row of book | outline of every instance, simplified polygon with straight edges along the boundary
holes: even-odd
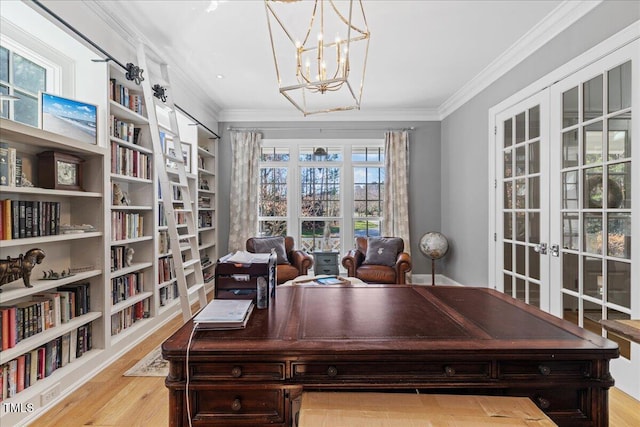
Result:
[[[112,297],[112,303],[116,304],[140,293],[144,291],[144,275],[138,272],[128,274],[111,279]]]
[[[144,233],[143,225],[144,221],[143,215],[136,213],[132,213],[115,211],[111,213],[111,237],[113,241],[131,239],[143,237]]]
[[[33,294],[28,301],[24,301],[8,306],[0,306],[0,335],[1,351],[12,348],[25,339],[52,328],[67,323],[71,320],[90,311],[90,288],[89,283],[79,283],[62,286],[53,291]]]
[[[126,256],[128,248],[127,246],[112,246],[110,250],[110,271],[114,272],[115,271],[125,268],[127,266],[126,261]]]
[[[160,306],[165,306],[172,301],[179,297],[179,293],[177,283],[172,283],[159,289],[159,300]]]
[[[210,211],[206,211],[204,212],[199,212],[198,215],[198,226],[201,228],[205,228],[212,227],[213,225],[213,219],[212,212]]]
[[[152,179],[151,166],[151,158],[146,154],[136,150],[122,146],[112,141],[111,150],[111,173],[144,179]]]
[[[116,335],[128,328],[138,321],[150,317],[150,299],[148,298],[122,310],[111,316],[111,336]]]
[[[136,127],[134,123],[122,121],[114,115],[110,115],[109,130],[109,135],[127,142],[137,145],[139,144],[139,140],[141,128]]]
[[[17,153],[16,149],[9,146],[9,144],[4,142],[0,142],[0,186],[18,187],[22,185],[22,158]]]
[[[127,87],[117,82],[113,77],[110,81],[110,99],[120,104],[141,115],[144,115],[144,99],[142,95],[138,93],[135,93]]]
[[[92,349],[92,324],[89,323],[57,338],[40,347],[27,352],[0,366],[0,401],[13,397],[20,392],[52,374],[56,370],[63,367],[79,358]]]
[[[174,271],[174,262],[173,257],[170,256],[159,258],[158,263],[158,271],[159,275],[158,279],[158,283],[162,284],[162,283],[166,282],[175,278]]]
[[[34,201],[4,199],[0,200],[1,208],[0,235],[2,240],[7,240],[45,236],[60,234],[60,202]]]

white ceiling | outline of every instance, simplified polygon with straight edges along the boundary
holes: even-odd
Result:
[[[443,1],[363,0],[371,37],[361,110],[347,117],[365,120],[369,117],[388,117],[392,119],[425,120],[443,117],[525,57],[550,37],[583,14],[575,8],[585,2],[551,0]],[[176,1],[129,0],[97,2],[104,15],[117,22],[122,30],[143,38],[171,68],[191,77],[195,92],[207,94],[220,120],[264,120],[270,117],[287,117],[298,118],[302,116],[278,91],[272,52],[269,41],[265,8],[262,0],[239,0],[219,1],[216,10],[207,11],[212,1]],[[345,113],[323,114],[336,121]]]

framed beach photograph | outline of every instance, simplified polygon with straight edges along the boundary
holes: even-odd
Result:
[[[182,145],[182,156],[186,173],[191,173],[191,160],[192,150],[191,145],[183,142]],[[174,157],[179,157],[175,145],[174,140],[167,138],[165,141],[165,149],[166,153]],[[174,169],[177,168],[176,164],[171,159],[166,159],[167,167]]]
[[[41,91],[40,100],[40,127],[44,130],[69,137],[90,144],[97,145],[97,106],[47,93]]]

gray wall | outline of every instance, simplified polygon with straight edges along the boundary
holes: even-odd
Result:
[[[382,138],[384,130],[416,127],[410,134],[410,208],[411,250],[414,262],[414,272],[423,274],[430,273],[430,264],[419,251],[417,245],[419,239],[425,232],[440,229],[441,165],[440,122],[419,122],[260,122],[220,123],[221,140],[218,153],[219,157],[219,205],[218,222],[220,255],[227,253],[228,247],[229,217],[229,204],[231,165],[230,133],[228,127],[246,128],[260,130],[264,138],[281,139],[326,139],[349,138],[355,139],[374,138]],[[284,130],[269,130],[269,128],[293,128]]]
[[[489,153],[488,128],[488,110],[492,107],[590,48],[640,19],[640,1],[605,1],[584,17],[548,43],[500,79],[442,121],[442,195],[441,206],[442,230],[449,238],[452,250],[442,261],[445,275],[465,285],[488,285],[488,215],[489,181],[488,158]]]

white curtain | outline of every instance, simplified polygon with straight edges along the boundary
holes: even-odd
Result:
[[[232,163],[230,197],[230,226],[228,247],[229,251],[245,250],[246,239],[256,235],[258,226],[258,208],[259,172],[260,147],[262,137],[260,133],[254,132],[235,132],[231,133]]]
[[[404,240],[405,252],[410,253],[409,209],[408,185],[409,165],[409,140],[407,131],[391,131],[385,133],[385,175],[383,221],[382,228],[385,236],[400,237]]]

